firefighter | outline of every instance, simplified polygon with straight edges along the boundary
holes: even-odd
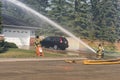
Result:
[[[35,44],[35,48],[39,45],[40,45],[41,38],[40,40],[39,36],[36,36],[34,46]]]
[[[39,56],[44,56],[42,48],[40,44],[41,39],[38,37],[40,36],[36,36],[35,43],[34,43],[36,51],[36,55]]]
[[[100,59],[104,57],[104,51],[103,53],[104,49],[102,45],[103,44],[100,44],[98,45],[97,58]]]

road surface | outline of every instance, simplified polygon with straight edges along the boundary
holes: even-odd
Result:
[[[35,61],[12,61],[8,62],[6,61],[0,62],[0,80],[120,80],[120,64],[108,65],[86,65],[82,64],[82,60],[77,63],[65,63],[64,60],[37,60]]]

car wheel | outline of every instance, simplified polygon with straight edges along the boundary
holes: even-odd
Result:
[[[53,48],[56,50],[58,49],[58,46],[56,45],[55,44]]]

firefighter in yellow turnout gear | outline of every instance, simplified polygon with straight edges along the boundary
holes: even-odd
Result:
[[[35,48],[39,45],[40,45],[41,38],[40,40],[39,36],[36,36],[34,44]]]
[[[39,36],[36,36],[35,43],[34,43],[36,51],[36,55],[39,56],[44,56],[44,54],[42,48],[40,44],[41,38],[40,40]]]
[[[102,45],[103,44],[99,44],[98,46],[97,57],[98,59],[102,59],[104,56],[104,51],[103,53],[104,49]]]

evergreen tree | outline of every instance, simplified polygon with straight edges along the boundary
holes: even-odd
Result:
[[[65,22],[64,21],[63,16],[67,16],[66,13],[67,15],[66,9],[67,11],[66,5],[66,1],[64,0],[51,0],[50,5],[49,15],[51,18],[59,23]]]
[[[117,4],[116,6],[117,8],[117,17],[118,15],[117,19],[116,23],[117,23],[116,29],[117,35],[117,37],[120,41],[120,0],[116,0]]]
[[[2,8],[1,4],[2,5],[0,0],[0,34],[1,32],[2,27],[1,24],[2,24],[1,21],[1,6]]]
[[[92,19],[94,23],[95,24],[94,29],[98,31],[94,34],[98,34],[96,35],[94,36],[99,39],[106,40],[113,42],[116,40],[116,32],[115,28],[116,30],[117,15],[117,10],[116,6],[117,4],[117,0],[91,0],[92,9],[93,19]]]
[[[90,27],[90,19],[89,8],[90,10],[89,6],[90,8],[89,2],[86,1],[88,0],[51,0],[51,5],[49,13],[53,19],[54,20],[61,24],[65,26],[68,26],[67,30],[68,29],[72,31],[78,36],[82,35],[83,36],[85,37],[86,36],[87,38],[89,33],[87,31],[89,25]]]
[[[75,17],[74,24],[75,29],[75,33],[76,31],[81,35],[79,36],[89,37],[90,36],[89,31],[89,30],[91,26],[91,20],[90,7],[89,2],[86,0],[75,0],[74,4],[75,2],[75,15],[74,13]]]
[[[11,4],[5,0],[2,0],[3,4],[4,4],[3,9],[3,13],[10,16],[11,17],[26,23],[30,25],[28,26],[36,26],[40,25],[41,22],[41,25],[43,21],[39,19],[37,19],[39,18],[35,16],[29,12],[28,12],[22,8],[15,5]],[[43,14],[46,13],[47,13],[48,0],[18,0],[24,3],[28,6]]]
[[[26,4],[30,6],[30,7],[43,14],[46,12],[47,12],[47,8],[49,7],[49,3],[48,5],[49,0],[19,0]]]

